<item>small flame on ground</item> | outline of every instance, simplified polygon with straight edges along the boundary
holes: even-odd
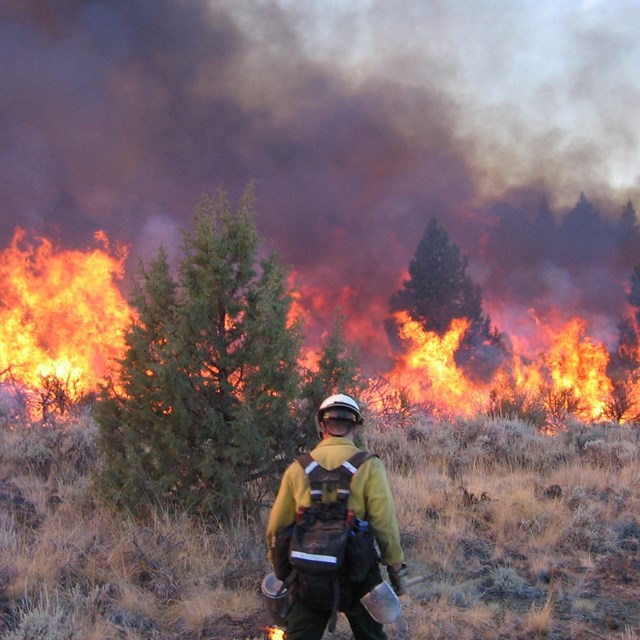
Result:
[[[278,627],[274,626],[267,628],[267,636],[269,640],[285,640],[286,636],[284,630]]]

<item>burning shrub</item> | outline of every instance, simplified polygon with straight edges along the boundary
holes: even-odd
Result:
[[[50,419],[51,414],[65,415],[73,404],[78,401],[79,395],[77,387],[79,382],[79,378],[68,375],[64,378],[53,374],[39,376],[39,385],[33,389],[31,401],[32,406],[40,413],[42,422],[47,423]]]
[[[578,415],[584,408],[581,403],[575,392],[572,388],[555,388],[549,385],[546,385],[540,388],[539,394],[542,401],[547,412],[547,423],[549,427],[557,429],[565,427],[566,423],[568,417]]]
[[[114,359],[124,353],[123,329],[131,321],[131,312],[116,284],[116,280],[122,277],[127,251],[125,247],[112,247],[104,234],[97,231],[95,238],[99,246],[87,252],[57,249],[47,238],[29,239],[26,231],[17,228],[9,248],[0,253],[0,287],[2,291],[0,322],[4,329],[0,344],[0,382],[12,391],[15,398],[25,402],[31,418],[49,422],[52,417],[67,414],[70,408],[86,394],[94,391]]]
[[[638,424],[640,421],[640,410],[637,403],[634,399],[634,394],[631,382],[624,383],[619,382],[614,385],[613,390],[609,398],[604,402],[603,417],[616,424],[623,423]],[[632,380],[636,375],[635,373],[631,375]]]
[[[0,428],[12,428],[16,425],[25,424],[28,420],[28,415],[27,396],[24,388],[5,378],[0,385]]]
[[[410,427],[423,411],[420,405],[411,399],[411,394],[406,388],[393,386],[390,381],[381,376],[368,379],[367,386],[363,393],[366,405],[375,409],[374,424],[384,429],[401,428]]]

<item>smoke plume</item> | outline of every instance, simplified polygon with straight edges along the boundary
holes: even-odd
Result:
[[[18,225],[52,237],[71,248],[84,247],[97,229],[132,245],[131,260],[150,257],[161,243],[175,254],[184,228],[200,195],[224,187],[234,199],[255,179],[260,231],[291,269],[310,310],[312,340],[328,330],[336,305],[346,317],[348,337],[360,339],[363,361],[379,364],[387,354],[383,324],[390,295],[397,289],[430,218],[437,217],[470,260],[471,275],[482,287],[486,308],[500,329],[525,331],[530,318],[557,308],[589,318],[601,338],[611,341],[625,302],[625,284],[640,256],[637,227],[621,221],[623,206],[638,195],[638,178],[633,169],[639,142],[632,109],[640,93],[636,73],[639,43],[631,25],[638,24],[640,9],[634,1],[586,2],[570,11],[542,2],[539,10],[505,0],[388,3],[384,1],[301,3],[290,0],[60,0],[7,0],[0,6],[0,160],[1,244],[6,245]]]

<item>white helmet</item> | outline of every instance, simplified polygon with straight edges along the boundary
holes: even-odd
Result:
[[[316,414],[315,420],[318,431],[320,431],[320,422],[326,419],[332,418],[347,421],[352,421],[355,425],[359,425],[363,423],[364,419],[359,406],[353,398],[344,394],[336,394],[326,398],[321,404]]]

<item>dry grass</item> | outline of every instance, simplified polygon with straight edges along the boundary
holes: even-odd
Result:
[[[365,447],[381,456],[389,471],[408,561],[412,572],[429,577],[403,597],[404,614],[387,628],[390,640],[480,640],[518,638],[613,638],[636,640],[640,621],[640,431],[631,427],[570,425],[565,432],[549,437],[518,421],[482,418],[440,425],[417,414],[400,429],[368,428]],[[258,598],[259,582],[267,569],[263,532],[265,510],[224,527],[158,511],[150,522],[135,522],[100,505],[92,490],[89,472],[98,458],[91,421],[80,426],[0,430],[0,637],[6,640],[129,640],[264,639],[269,621]],[[347,640],[351,633],[342,617],[333,638]]]
[[[640,489],[638,429],[627,427],[571,425],[566,432],[546,437],[521,422],[478,419],[444,426],[420,421],[408,430],[369,434],[368,447],[390,460],[394,490],[410,563],[415,573],[426,572],[432,578],[428,584],[413,588],[403,618],[404,630],[389,628],[399,637],[424,638],[627,638],[640,623],[640,582],[638,578],[640,539]]]

